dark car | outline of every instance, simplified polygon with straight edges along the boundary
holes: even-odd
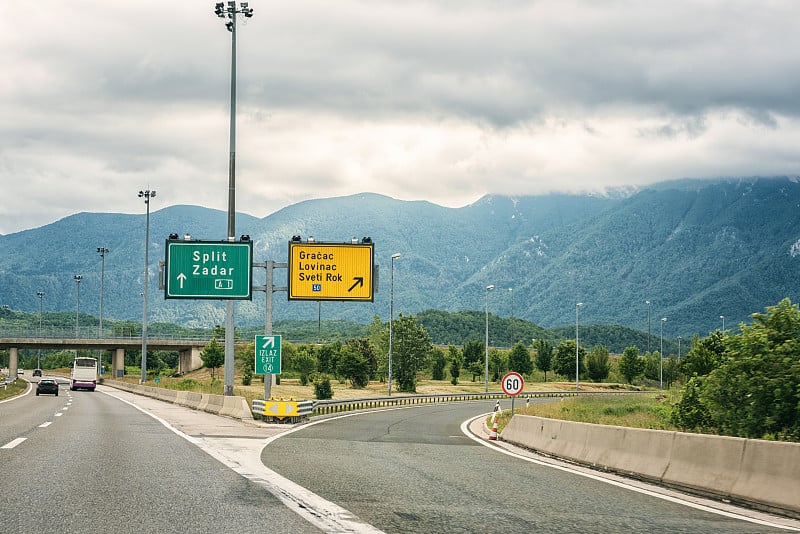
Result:
[[[36,394],[37,396],[41,393],[58,395],[59,388],[58,383],[55,379],[43,378],[38,382],[36,390]]]
[[[40,369],[36,369],[33,371],[33,375],[34,377],[38,376],[41,377],[42,375],[42,370]]]

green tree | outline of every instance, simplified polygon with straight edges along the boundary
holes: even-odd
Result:
[[[318,367],[318,371],[325,373],[332,374],[337,377],[339,376],[337,370],[337,361],[341,348],[341,343],[337,341],[337,342],[324,344],[318,348],[317,353]]]
[[[355,338],[347,341],[346,346],[351,348],[360,354],[366,361],[368,365],[368,380],[377,377],[378,367],[378,355],[373,345],[368,338]]]
[[[663,373],[663,379],[666,384],[667,390],[671,387],[673,383],[677,381],[680,375],[680,365],[675,355],[671,355],[664,364]]]
[[[533,368],[530,352],[523,342],[517,342],[510,351],[508,358],[508,369],[519,373],[523,375],[528,375],[532,372]]]
[[[446,364],[447,360],[443,350],[437,347],[433,347],[431,355],[432,366],[432,380],[444,380]]]
[[[576,380],[575,372],[576,370],[576,347],[575,340],[565,340],[558,345],[554,359],[553,370],[557,373],[566,377],[572,381]],[[582,345],[578,350],[578,368],[579,374],[584,374],[586,370],[584,361],[585,359],[585,350]]]
[[[338,362],[338,369],[340,376],[351,382],[352,388],[361,389],[367,386],[369,381],[369,363],[365,357],[352,345],[347,344],[343,347],[339,355]]]
[[[483,363],[485,358],[484,343],[478,340],[471,340],[464,344],[462,351],[464,359],[464,363],[467,365],[474,362],[478,362]]]
[[[448,346],[448,359],[450,364],[451,384],[453,385],[457,385],[461,369],[464,364],[464,360],[463,355],[459,349],[453,345]]]
[[[768,307],[765,313],[752,314],[753,321],[751,326],[742,325],[740,334],[727,337],[728,351],[719,367],[709,373],[702,390],[701,398],[708,411],[714,427],[724,434],[749,438],[772,438],[792,440],[800,440],[800,310],[788,299],[784,299],[775,306]]]
[[[587,374],[592,381],[600,382],[608,377],[610,371],[609,354],[608,349],[602,345],[596,345],[591,350],[588,355],[586,360]]]
[[[691,376],[695,375],[702,376],[708,375],[712,371],[721,365],[725,356],[725,336],[718,329],[706,338],[701,339],[695,334],[692,340],[692,346],[690,350],[682,359],[682,363],[683,371],[686,376]]]
[[[462,351],[465,368],[469,371],[472,376],[473,383],[477,377],[483,376],[485,369],[485,363],[486,355],[483,341],[471,340],[464,344]]]
[[[426,367],[429,355],[433,346],[426,330],[422,326],[417,324],[414,316],[400,314],[399,318],[395,320],[393,330],[395,339],[393,343],[393,377],[397,379],[398,391],[411,393],[416,392],[417,373]]]
[[[704,404],[701,398],[704,377],[695,376],[689,379],[681,394],[681,398],[672,409],[671,418],[671,422],[679,428],[685,431],[700,431],[707,430],[711,423],[711,419],[707,408]]]
[[[372,377],[384,381],[388,374],[388,342],[389,338],[388,327],[388,322],[385,326],[376,314],[369,326],[369,340],[371,345],[375,351],[377,363],[375,372]]]
[[[299,376],[300,384],[304,386],[307,385],[318,367],[318,363],[315,355],[313,346],[305,345],[299,347],[291,361],[291,370],[295,371]]]
[[[473,361],[466,366],[467,371],[472,375],[472,381],[475,382],[476,378],[480,378],[484,376],[485,372],[485,362]]]
[[[547,380],[547,372],[552,370],[553,356],[554,351],[552,345],[544,339],[538,339],[535,344],[536,350],[536,358],[535,362],[538,369],[544,372],[545,383]]]
[[[224,364],[224,347],[217,342],[217,338],[213,337],[200,353],[200,356],[206,368],[210,369],[212,381],[215,380],[215,370]]]
[[[493,382],[498,382],[508,369],[508,364],[506,356],[502,352],[497,349],[491,349],[489,352],[489,364],[491,376]]]
[[[333,390],[331,386],[329,378],[326,375],[319,380],[314,383],[315,398],[319,400],[332,399],[333,397]]]
[[[632,384],[633,380],[642,374],[644,369],[644,359],[639,356],[639,352],[637,346],[629,346],[624,349],[623,354],[618,364],[620,373],[625,379],[628,384]]]
[[[287,341],[282,341],[281,346],[281,367],[282,371],[294,370],[294,359],[297,355],[298,351],[298,346]]]
[[[644,360],[645,361],[644,374],[645,378],[655,381],[659,381],[661,378],[661,364],[660,360],[661,356],[659,351],[655,351],[645,355]]]

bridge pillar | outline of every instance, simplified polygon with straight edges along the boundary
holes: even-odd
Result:
[[[9,349],[9,374],[8,379],[13,381],[17,379],[18,375],[18,349],[13,347]]]
[[[202,359],[200,355],[202,347],[191,347],[190,349],[186,349],[179,351],[178,372],[182,374],[201,368],[203,365]]]
[[[122,378],[124,375],[125,363],[124,365],[125,349],[123,348],[116,348],[115,352],[112,357],[112,378]]]

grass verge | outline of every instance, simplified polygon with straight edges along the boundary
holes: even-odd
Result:
[[[24,393],[28,386],[27,382],[23,380],[17,379],[16,381],[8,385],[4,388],[0,387],[0,400],[13,397]]]
[[[536,416],[569,421],[647,429],[668,430],[679,430],[670,423],[671,407],[679,399],[679,391],[674,391],[640,395],[579,397],[563,398],[557,402],[535,404],[515,410],[515,414]],[[510,418],[511,413],[505,410],[498,419],[498,425],[501,431]]]

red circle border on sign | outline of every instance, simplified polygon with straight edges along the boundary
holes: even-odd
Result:
[[[504,393],[509,396],[517,396],[523,391],[524,387],[524,380],[521,374],[514,372],[508,372],[501,380],[501,387]],[[519,391],[515,392],[509,392],[506,388],[506,379],[513,376],[513,377],[517,377],[520,381],[521,385]]]

